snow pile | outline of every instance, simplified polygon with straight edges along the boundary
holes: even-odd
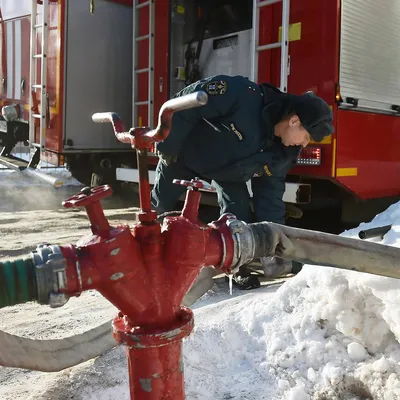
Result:
[[[198,309],[196,313],[196,332],[185,342],[185,358],[187,395],[189,399],[285,399],[290,400],[327,399],[400,399],[400,280],[323,267],[305,266],[302,272],[282,286],[272,298],[255,293],[245,298],[238,298]],[[363,224],[357,229],[346,232],[342,236],[357,237],[359,230],[393,223],[392,229],[385,237],[382,243],[400,247],[400,202],[376,217],[371,223]]]

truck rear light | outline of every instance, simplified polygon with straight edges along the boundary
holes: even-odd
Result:
[[[321,163],[321,148],[319,147],[305,147],[307,148],[303,148],[297,160],[297,164],[300,165],[320,165]]]

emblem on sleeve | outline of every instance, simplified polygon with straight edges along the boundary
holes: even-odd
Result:
[[[262,169],[262,170],[257,172],[253,174],[253,178],[256,178],[261,177],[266,175],[270,177],[272,176],[272,174],[267,164],[265,164]]]
[[[223,95],[226,93],[227,89],[227,82],[225,81],[212,81],[208,83],[207,83],[205,87],[206,92],[210,95]]]
[[[267,176],[272,176],[272,174],[267,164],[265,164],[263,168]]]
[[[242,141],[243,140],[243,136],[241,132],[237,130],[234,124],[232,122],[230,125],[232,131],[233,131],[240,141]]]

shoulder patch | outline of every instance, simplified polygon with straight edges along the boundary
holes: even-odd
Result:
[[[209,82],[205,85],[205,89],[208,94],[211,95],[223,95],[226,93],[227,89],[227,83],[228,82],[220,80],[222,81],[213,81]]]

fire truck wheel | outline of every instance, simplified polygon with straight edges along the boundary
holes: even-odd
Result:
[[[116,180],[116,169],[119,164],[119,161],[117,157],[111,157],[105,154],[78,154],[76,155],[70,155],[66,157],[66,162],[68,170],[69,170],[74,178],[83,184],[89,186],[98,186],[108,184],[112,186],[114,192],[120,192],[121,183]]]
[[[68,170],[75,179],[85,185],[89,186],[91,183],[92,173],[93,169],[90,163],[90,159],[88,155],[79,154],[77,155],[72,155],[66,156],[66,161],[65,159],[66,165]]]

